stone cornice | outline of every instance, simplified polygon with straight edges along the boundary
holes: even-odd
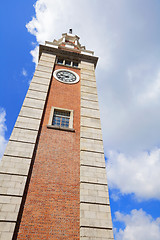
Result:
[[[53,47],[51,47],[43,45],[40,44],[39,47],[39,60],[40,58],[40,57],[42,53],[42,52],[49,53],[55,55],[59,57],[64,57],[62,58],[66,57],[68,59],[80,61],[86,61],[94,64],[95,68],[98,60],[98,57],[88,55],[79,53],[72,51],[68,51],[61,49]]]

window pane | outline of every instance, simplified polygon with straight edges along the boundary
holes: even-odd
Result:
[[[53,125],[60,126],[60,122],[53,122]]]
[[[73,62],[73,66],[75,67],[78,67],[78,62]]]
[[[64,125],[67,127],[69,127],[69,122]]]
[[[70,115],[70,111],[65,111],[56,109],[55,108],[54,113],[52,124],[56,126],[64,127],[68,128],[69,126]]]
[[[65,66],[66,65],[70,66],[71,65],[71,61],[66,60],[65,62]]]
[[[57,59],[57,63],[59,64],[63,64],[63,59]]]
[[[70,116],[70,112],[69,111],[65,111],[61,110],[63,111],[59,110],[54,110],[54,115],[65,116]]]

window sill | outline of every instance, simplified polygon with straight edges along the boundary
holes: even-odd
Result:
[[[58,126],[51,125],[47,125],[47,128],[51,129],[60,130],[64,131],[75,132],[75,129],[71,128],[60,127]]]

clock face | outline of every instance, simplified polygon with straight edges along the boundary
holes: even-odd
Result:
[[[73,84],[78,82],[79,81],[79,77],[78,74],[77,74],[74,72],[69,70],[59,69],[55,71],[54,72],[53,76],[59,81],[64,83]]]

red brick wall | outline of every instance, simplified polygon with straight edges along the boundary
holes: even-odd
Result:
[[[79,205],[80,199],[80,117],[80,82],[76,84],[64,84],[58,81],[53,78],[52,81],[44,117],[34,165],[26,201],[19,232],[17,239],[36,239],[34,240],[43,239],[79,239],[80,213]],[[46,126],[48,122],[52,106],[74,110],[74,126],[75,132],[62,131],[48,128]],[[67,67],[57,65],[54,70]],[[80,75],[79,69],[70,69]]]

